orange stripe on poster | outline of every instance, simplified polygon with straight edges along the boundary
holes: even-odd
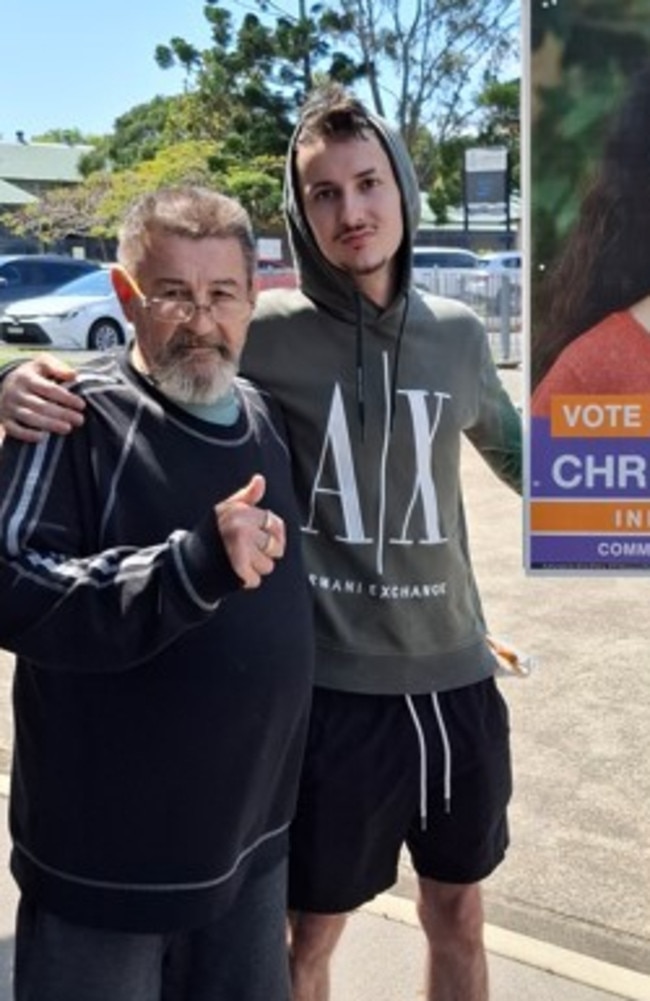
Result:
[[[601,501],[593,502],[533,501],[530,506],[530,528],[532,532],[589,533],[629,533],[650,532],[650,503],[640,502]]]
[[[616,437],[629,438],[646,437],[650,435],[650,394],[617,394],[599,395],[558,394],[551,397],[551,437],[607,438]]]

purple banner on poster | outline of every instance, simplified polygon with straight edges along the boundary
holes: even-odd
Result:
[[[637,499],[650,497],[650,438],[631,437],[583,438],[551,437],[550,422],[547,418],[533,418],[531,423],[530,497],[577,499]]]
[[[532,418],[531,426],[529,500],[531,509],[528,561],[530,570],[650,570],[650,437],[638,435],[622,436],[598,436],[552,435],[549,418]],[[630,532],[621,532],[626,526]]]
[[[554,536],[532,535],[530,541],[530,565],[532,569],[588,569],[592,568],[605,569],[629,569],[650,568],[650,535],[626,536],[590,536],[560,535]]]

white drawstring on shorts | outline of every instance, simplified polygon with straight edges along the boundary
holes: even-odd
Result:
[[[451,769],[452,761],[451,748],[446,727],[437,693],[431,693],[432,702],[438,726],[443,747],[444,759],[444,795],[445,813],[451,813]]]
[[[423,730],[419,719],[411,696],[405,695],[406,703],[412,719],[418,741],[420,753],[420,811],[421,829],[426,831],[427,821],[427,762],[426,745]]]
[[[424,731],[413,702],[412,696],[407,694],[405,699],[415,730],[420,752],[420,813],[421,829],[426,831],[427,825],[427,751]],[[437,693],[431,693],[432,704],[442,743],[444,760],[444,772],[443,776],[445,812],[451,813],[451,777],[452,761],[451,748],[447,731]]]

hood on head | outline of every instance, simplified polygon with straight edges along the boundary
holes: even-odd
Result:
[[[329,263],[321,253],[313,238],[305,217],[297,184],[294,166],[297,137],[300,130],[299,124],[291,137],[286,163],[284,185],[284,208],[293,258],[300,277],[300,285],[304,293],[333,312],[347,314],[356,298],[355,287],[350,277]],[[396,300],[401,300],[411,284],[412,246],[420,220],[420,197],[417,179],[411,158],[400,134],[385,120],[367,111],[369,120],[390,159],[401,194],[404,229],[404,240],[400,250]]]

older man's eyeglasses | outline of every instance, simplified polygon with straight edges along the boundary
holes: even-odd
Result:
[[[237,319],[244,315],[250,305],[249,300],[229,292],[218,292],[212,296],[210,302],[205,304],[195,302],[192,298],[180,296],[158,297],[141,297],[142,306],[149,311],[153,319],[161,322],[178,323],[190,323],[200,311],[207,311],[214,321],[220,320]]]

